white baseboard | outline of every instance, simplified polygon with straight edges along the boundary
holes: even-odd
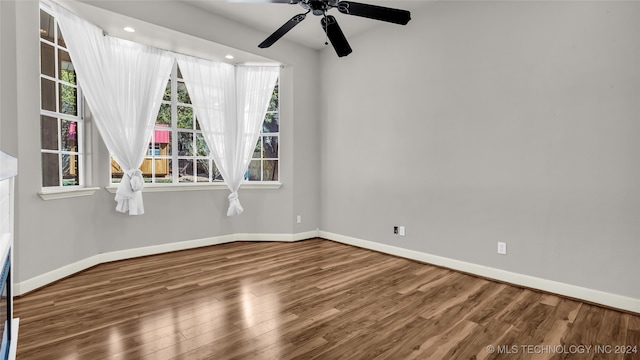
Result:
[[[640,299],[633,298],[578,286],[535,277],[462,261],[398,247],[360,239],[324,231],[316,230],[294,234],[262,234],[240,233],[187,241],[110,252],[95,255],[21,282],[14,284],[14,294],[18,296],[26,293],[101,263],[200,247],[239,241],[278,241],[291,242],[318,237],[346,244],[406,258],[461,271],[496,280],[562,295],[632,312],[640,313]]]
[[[427,263],[465,272],[492,279],[565,296],[628,311],[640,313],[640,299],[633,298],[555,281],[512,272],[444,257],[365,240],[319,230],[318,237],[342,243]]]
[[[14,284],[14,295],[19,296],[99,264],[114,261],[169,252],[189,249],[238,241],[280,241],[291,242],[318,237],[318,230],[293,234],[233,234],[165,244],[110,252],[98,254],[23,281]]]
[[[14,295],[18,296],[49,284],[73,274],[89,268],[96,265],[100,264],[100,254],[98,254],[64,266],[43,274],[34,277],[24,281],[14,283]]]
[[[236,241],[237,239],[235,234],[206,238],[165,244],[131,249],[109,252],[97,255],[99,260],[98,264],[108,262],[164,253],[201,247],[227,243]]]
[[[236,234],[236,241],[269,241],[292,242],[307,239],[318,237],[318,230],[314,230],[295,234],[262,234],[242,233]]]

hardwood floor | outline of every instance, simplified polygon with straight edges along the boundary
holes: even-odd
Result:
[[[127,359],[533,359],[640,359],[640,317],[571,300],[516,287],[425,264],[319,239],[290,243],[239,242],[103,264],[16,299],[15,315],[21,318],[18,346],[18,360]],[[626,344],[632,348],[615,348]],[[626,354],[616,352],[631,350]]]

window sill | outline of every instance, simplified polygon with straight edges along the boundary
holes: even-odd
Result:
[[[90,188],[80,188],[56,190],[44,190],[38,193],[41,198],[46,201],[53,200],[69,198],[85,196],[90,196],[94,195],[96,191],[100,189],[99,187],[92,187]]]
[[[192,191],[221,190],[229,190],[225,183],[217,183],[215,184],[146,184],[142,191],[143,193],[154,192],[169,192]],[[277,182],[266,182],[264,183],[243,183],[239,189],[280,189],[283,183]],[[113,183],[112,185],[106,187],[106,190],[112,194],[116,193],[118,185]]]

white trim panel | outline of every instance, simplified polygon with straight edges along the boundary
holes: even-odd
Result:
[[[98,254],[23,281],[14,284],[14,295],[19,296],[84,270],[102,263],[170,252],[239,241],[277,241],[292,242],[317,237],[319,231],[316,230],[294,234],[232,234],[194,240],[184,241],[152,246],[116,251]]]
[[[319,230],[318,237],[342,243],[427,263],[465,272],[488,278],[544,291],[624,310],[640,313],[640,299],[633,298],[555,281],[512,272],[430,254],[351,237]]]
[[[11,343],[9,353],[7,359],[10,360],[15,360],[16,358],[17,352],[19,325],[19,318],[13,318],[11,327],[12,331]]]
[[[46,201],[49,200],[65,199],[68,198],[86,196],[90,196],[94,195],[97,190],[101,188],[97,187],[90,187],[88,188],[80,188],[66,189],[48,190],[44,190],[38,193],[41,198]]]

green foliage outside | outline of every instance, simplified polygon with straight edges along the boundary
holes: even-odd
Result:
[[[77,103],[77,90],[75,87],[60,83],[60,113],[77,116],[78,112]],[[62,158],[63,186],[74,186],[79,185],[79,168],[78,157],[71,155],[64,155]],[[62,150],[71,151],[77,151],[76,136],[70,134],[70,128],[71,121],[61,120],[61,132]],[[59,78],[64,82],[76,85],[76,76],[75,71],[71,62],[61,61],[59,72]],[[76,169],[72,175],[71,166],[73,161],[73,167]],[[76,125],[75,131],[78,130]]]
[[[60,113],[76,116],[77,114],[77,88],[64,84],[60,84]],[[60,75],[60,80],[61,80],[70,84],[76,84],[76,75],[72,64],[64,62],[61,64]]]

